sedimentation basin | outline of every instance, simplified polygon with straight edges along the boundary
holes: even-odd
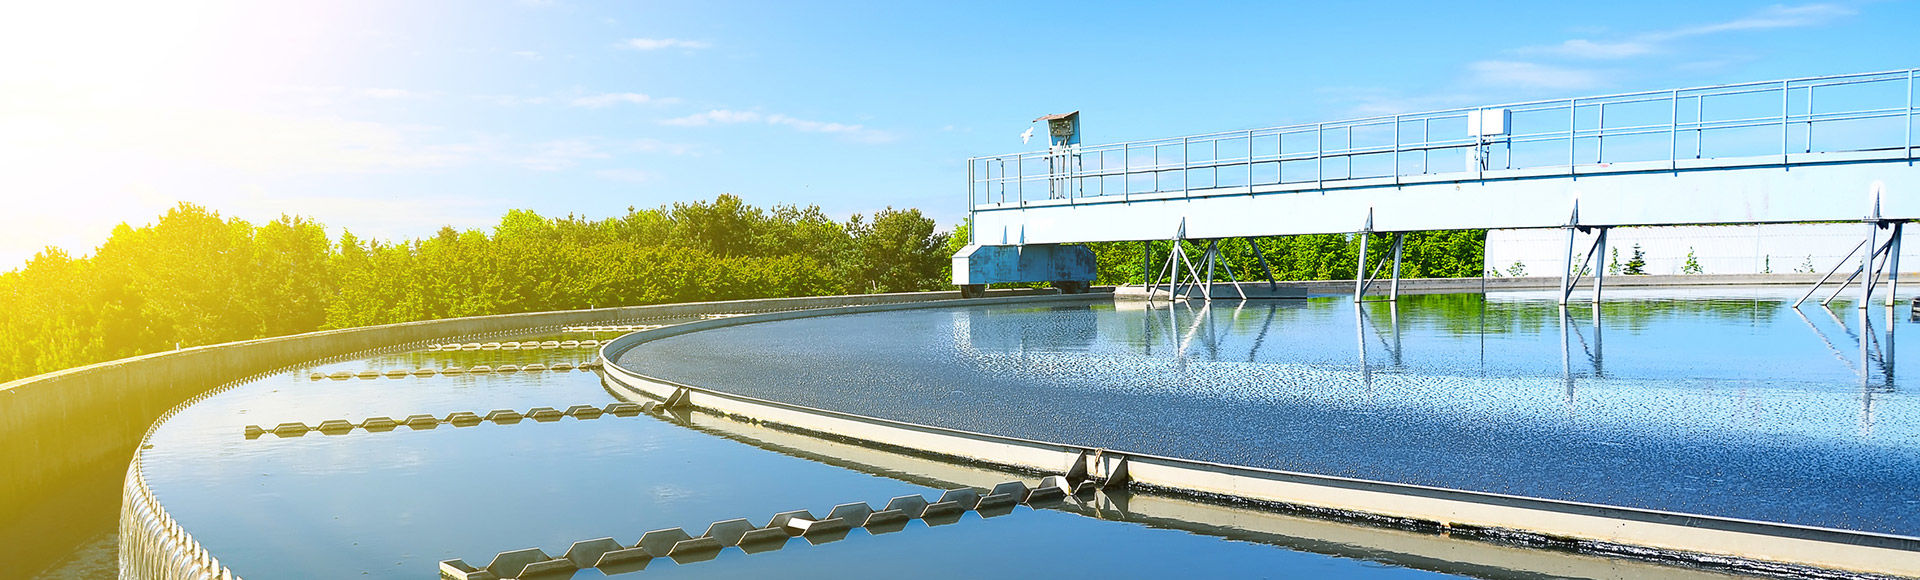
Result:
[[[1548,294],[1407,296],[1398,304],[1357,305],[1336,298],[1296,303],[1010,305],[931,309],[884,306],[712,322],[640,333],[607,346],[615,381],[644,394],[810,431],[1041,471],[1119,469],[1133,485],[1182,493],[1274,502],[1284,508],[1406,520],[1445,529],[1528,536],[1545,543],[1760,570],[1780,565],[1913,575],[1916,568],[1913,473],[1920,473],[1913,404],[1895,370],[1897,329],[1910,321],[1877,307],[1869,317],[1791,310],[1792,288],[1720,288],[1616,291],[1602,307],[1562,311]],[[1862,346],[1851,357],[1835,341]]]
[[[1611,520],[1623,528],[1678,525],[1690,536],[1799,530],[1789,536],[1886,554],[1860,572],[1902,573],[1912,560],[1911,495],[1896,484],[1913,463],[1912,407],[1893,368],[1898,320],[1877,319],[1865,335],[1846,308],[1838,320],[1781,318],[1777,289],[1612,295],[1596,322],[1583,308],[1561,318],[1545,293],[1434,296],[1359,307],[1333,300],[1165,305],[1117,302],[1106,296],[1034,296],[894,307],[943,295],[756,301],[446,321],[375,340],[271,357],[226,356],[202,367],[207,384],[143,380],[198,394],[124,449],[145,445],[124,481],[133,519],[166,526],[121,526],[121,568],[136,577],[174,577],[211,566],[251,578],[326,576],[418,577],[444,559],[485,563],[495,553],[536,546],[556,556],[576,541],[611,535],[624,545],[650,530],[678,526],[696,535],[713,522],[865,501],[877,508],[890,497],[1063,474],[1094,483],[1064,504],[942,522],[830,546],[751,554],[729,548],[709,563],[655,563],[645,575],[782,573],[828,577],[877,566],[903,574],[958,577],[1035,571],[1086,572],[1086,561],[1131,561],[1115,573],[1276,570],[1322,575],[1532,577],[1687,576],[1818,571],[1773,559],[1716,560],[1665,548],[1474,524],[1470,517],[1414,518],[1382,499],[1470,502],[1498,490],[1502,509]],[[382,429],[278,432],[276,424],[420,416],[449,419]],[[1272,472],[1286,474],[1288,485],[1372,497],[1336,507],[1267,495]],[[1219,483],[1253,476],[1244,493],[1187,490],[1166,475],[1199,466]],[[575,349],[429,349],[454,341],[576,342]],[[577,345],[625,334],[570,328],[612,322],[667,324],[618,339],[603,352]],[[1694,377],[1682,354],[1704,335],[1723,341],[1708,353],[1726,362]],[[493,410],[568,409],[552,421],[478,421]],[[1845,358],[1847,333],[1873,336],[1864,379]],[[634,416],[571,411],[624,401],[676,404]],[[951,446],[952,426],[980,432],[960,439],[1005,446],[983,457]],[[1784,468],[1702,467],[1704,461],[1792,463]],[[1660,460],[1674,446],[1694,449],[1696,461]],[[517,372],[419,373],[509,365]],[[1692,491],[1657,485],[1665,475],[1685,480]],[[582,373],[601,353],[617,366]],[[1807,368],[1807,376],[1777,380],[1790,368]],[[1724,524],[1759,517],[1746,530]],[[1582,480],[1583,465],[1605,472]]]

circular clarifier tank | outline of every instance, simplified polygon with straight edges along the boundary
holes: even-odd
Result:
[[[1609,289],[1605,304],[1559,306],[1550,292],[1403,296],[1398,303],[1353,304],[1348,298],[1179,304],[1127,302],[916,309],[775,321],[701,331],[648,341],[622,354],[619,365],[661,379],[777,401],[978,432],[1289,471],[1907,536],[1920,535],[1920,415],[1912,380],[1897,364],[1916,355],[1897,339],[1917,331],[1904,308],[1792,308],[1794,288]]]
[[[607,537],[631,546],[650,530],[678,527],[698,536],[712,523],[741,517],[762,526],[776,513],[805,509],[820,514],[851,501],[881,506],[890,498],[917,493],[935,499],[951,482],[919,472],[846,461],[866,450],[782,446],[780,433],[714,418],[654,412],[622,415],[575,411],[617,403],[592,371],[575,370],[598,352],[592,349],[423,350],[298,368],[238,384],[181,409],[156,429],[137,459],[153,494],[173,519],[241,578],[418,578],[436,575],[440,561],[459,559],[483,566],[498,553],[534,547],[557,557],[576,541]],[[1037,509],[1022,506],[991,518],[970,511],[951,523],[916,520],[893,534],[859,529],[842,538],[793,538],[777,550],[752,553],[729,547],[711,561],[656,560],[632,577],[735,577],[755,575],[831,578],[876,575],[961,578],[1022,575],[1077,576],[1093,571],[1118,576],[1238,576],[1277,569],[1304,576],[1388,578],[1482,574],[1492,569],[1397,551],[1224,526],[1199,526],[1126,517],[1122,497],[1104,497],[1090,506]],[[1302,529],[1342,529],[1402,541],[1430,541],[1431,536],[1301,519]],[[613,334],[569,333],[498,340],[605,340]],[[507,367],[521,372],[416,373],[421,369]],[[973,412],[966,398],[929,400],[954,412]],[[523,415],[519,421],[480,420],[498,409]],[[545,421],[530,411],[544,406],[563,414]],[[282,423],[298,423],[311,429],[277,431]],[[1502,578],[1529,574],[1497,569]],[[575,578],[601,575],[589,568]],[[338,371],[357,378],[329,379]]]

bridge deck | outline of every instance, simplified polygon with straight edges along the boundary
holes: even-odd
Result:
[[[1897,219],[1920,218],[1920,143],[1915,143],[1915,69],[1501,105],[1083,147],[1075,144],[1044,151],[969,159],[969,200],[975,244],[1021,244],[1166,239],[1184,224],[1189,238],[1318,233],[1564,226],[1576,218],[1581,225],[1802,222],[1862,219],[1878,199],[1880,216]],[[1505,126],[1499,134],[1476,136],[1468,131],[1470,117]]]

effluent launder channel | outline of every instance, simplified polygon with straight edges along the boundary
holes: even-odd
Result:
[[[1898,372],[1898,336],[1914,324],[1903,309],[1791,308],[1792,287],[1611,289],[1604,304],[1559,306],[1550,292],[1409,295],[1394,303],[1353,304],[1349,298],[1158,303],[1134,301],[974,304],[803,318],[720,327],[649,340],[605,362],[678,383],[894,421],[1274,470],[1901,536],[1920,536],[1920,432],[1913,380]],[[1040,477],[785,431],[748,419],[665,409],[605,385],[591,345],[622,332],[581,329],[488,340],[546,347],[421,349],[308,365],[234,384],[183,408],[155,428],[135,460],[158,504],[237,577],[427,577],[454,558],[484,566],[498,553],[534,548],[557,557],[581,540],[606,537],[630,547],[649,531],[678,527],[697,537],[713,523],[741,519],[762,528],[777,514],[921,495],[933,502],[949,489]],[[655,558],[632,576],[963,577],[1022,575],[1413,577],[1718,576],[1739,572],[1495,543],[1208,499],[1106,492],[880,528],[786,538],[755,551],[730,547],[700,558]],[[620,572],[583,566],[574,578]],[[390,417],[394,426],[363,428],[374,417]]]

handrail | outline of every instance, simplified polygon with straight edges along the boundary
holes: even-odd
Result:
[[[1321,189],[1344,181],[1464,173],[1463,179],[1480,179],[1503,170],[1551,168],[1584,174],[1580,166],[1643,161],[1676,165],[1680,159],[1712,159],[1769,156],[1780,165],[1819,161],[1795,155],[1904,149],[1905,157],[1914,156],[1915,78],[1918,68],[1511,103],[1207,133],[968,158],[969,209],[1024,205],[1030,201],[1053,200],[1068,204],[1112,202],[1106,197],[1230,188],[1252,194],[1257,187],[1311,182]],[[1478,111],[1503,109],[1514,117],[1507,134],[1485,137],[1436,137],[1433,125],[1438,121],[1448,133]],[[1450,155],[1434,163],[1434,153],[1463,151],[1466,158],[1456,169],[1445,169]],[[1898,123],[1902,118],[1907,124],[1894,131],[1860,129],[1862,123]],[[1724,135],[1775,128],[1774,137]],[[1831,110],[1815,109],[1816,89],[1828,89],[1824,102]],[[1046,198],[1028,198],[1026,182],[1036,182]],[[1864,93],[1834,93],[1835,87],[1867,87]],[[1563,143],[1556,160],[1546,143]],[[1221,177],[1244,173],[1244,185]],[[1765,101],[1777,93],[1777,113]],[[1736,150],[1712,141],[1723,136]],[[1048,166],[1029,168],[1025,164],[1044,160]],[[1314,139],[1312,146],[1303,149],[1300,139]],[[1607,145],[1631,137],[1620,147]]]

